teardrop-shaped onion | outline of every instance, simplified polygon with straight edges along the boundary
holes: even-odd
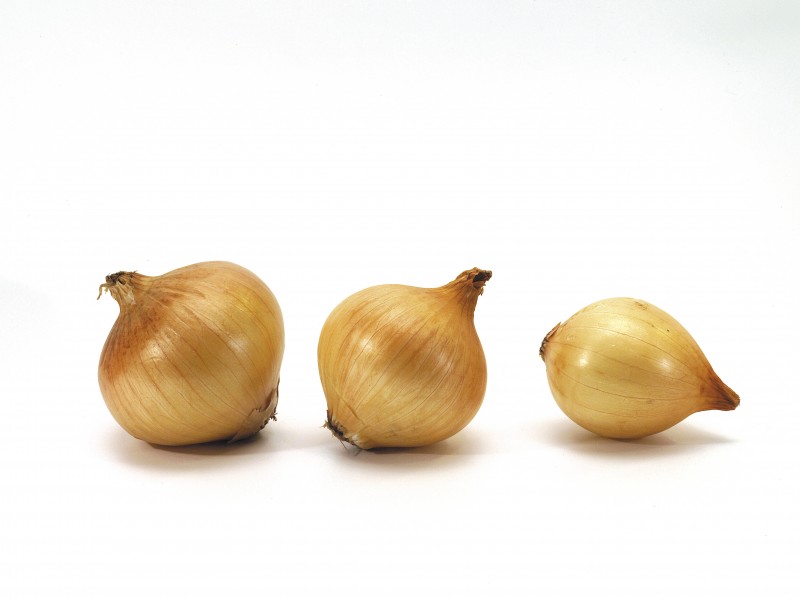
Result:
[[[487,380],[486,360],[473,321],[475,306],[492,271],[472,269],[458,276],[453,282],[438,288],[424,288],[401,285],[381,285],[363,290],[347,298],[333,310],[322,329],[318,349],[319,372],[328,408],[327,425],[339,438],[361,448],[424,446],[446,439],[464,428],[476,414],[484,397]]]
[[[564,413],[579,425],[599,435],[612,438],[639,438],[660,432],[676,424],[695,412],[707,410],[734,410],[739,404],[739,396],[722,382],[691,335],[670,315],[647,302],[630,298],[613,298],[591,304],[551,330],[542,342],[540,354],[545,363],[548,381],[555,400]]]
[[[255,434],[274,416],[278,399],[279,373],[284,350],[284,332],[282,315],[277,300],[268,287],[249,270],[228,262],[205,262],[177,269],[161,276],[151,277],[132,272],[121,272],[108,276],[100,289],[108,291],[119,304],[120,312],[103,348],[99,365],[99,383],[104,400],[117,422],[134,437],[158,445],[182,445],[221,440],[238,440]]]

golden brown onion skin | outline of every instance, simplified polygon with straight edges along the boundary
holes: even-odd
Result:
[[[486,361],[473,321],[476,302],[492,272],[473,269],[463,273],[451,283],[438,288],[424,288],[401,285],[384,285],[368,288],[349,297],[335,308],[323,326],[318,347],[319,372],[328,408],[328,426],[338,437],[364,449],[383,447],[412,447],[432,444],[454,435],[470,422],[481,406],[487,383]]]
[[[284,332],[282,314],[275,296],[258,277],[243,267],[227,262],[206,262],[187,266],[157,277],[150,277],[130,272],[121,272],[109,276],[101,288],[110,292],[120,306],[120,313],[108,336],[100,357],[98,378],[103,398],[116,421],[134,437],[158,445],[183,445],[222,440],[238,440],[255,434],[274,416],[278,397],[279,373],[284,350]]]
[[[722,382],[691,335],[670,315],[649,303],[631,298],[612,298],[589,305],[550,331],[542,342],[540,354],[546,365],[547,378],[554,398],[564,413],[582,427],[604,437],[624,439],[640,438],[668,429],[695,412],[707,410],[733,410],[739,405],[739,396]]]

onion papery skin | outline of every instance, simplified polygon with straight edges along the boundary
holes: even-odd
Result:
[[[110,292],[119,305],[120,313],[107,338],[100,357],[98,376],[102,396],[113,417],[132,436],[155,445],[175,446],[225,440],[232,441],[246,438],[258,432],[275,415],[281,364],[284,351],[284,328],[282,314],[276,298],[264,282],[247,269],[229,262],[216,261],[193,264],[153,278],[129,271],[109,275],[100,289]]]
[[[739,404],[739,396],[718,377],[693,337],[669,314],[647,302],[631,298],[612,298],[591,304],[551,330],[541,343],[540,354],[545,363],[548,382],[557,404],[570,419],[591,432],[608,438],[633,439],[645,437],[668,429],[695,412],[707,410],[734,410]]]
[[[447,439],[465,427],[477,413],[483,401],[487,383],[486,359],[473,320],[476,302],[492,272],[471,268],[452,282],[436,289],[392,284],[367,288],[347,298],[334,309],[322,328],[318,349],[319,372],[328,408],[326,425],[339,438],[363,449],[424,446]]]

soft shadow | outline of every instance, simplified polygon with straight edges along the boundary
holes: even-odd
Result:
[[[234,443],[218,442],[176,447],[150,444],[134,438],[120,431],[114,431],[107,434],[106,447],[119,461],[134,467],[159,470],[178,471],[204,470],[222,468],[228,469],[233,465],[249,463],[253,456],[269,455],[269,448],[274,443],[270,434],[263,431],[253,437]]]
[[[134,438],[117,428],[109,431],[106,437],[106,447],[119,461],[132,466],[149,469],[173,471],[212,470],[220,468],[229,469],[238,465],[249,465],[254,460],[263,461],[274,455],[284,452],[303,451],[318,447],[325,446],[328,440],[323,432],[314,428],[302,427],[291,424],[269,424],[266,428],[251,438],[232,443],[224,442],[214,442],[185,446],[166,446],[151,444]]]
[[[466,464],[476,457],[488,453],[485,440],[473,431],[465,430],[446,440],[429,446],[414,448],[383,448],[368,450],[362,450],[331,437],[331,443],[340,447],[334,455],[341,463],[355,468],[405,472],[431,468],[454,468]]]
[[[586,455],[628,459],[651,458],[701,451],[715,445],[732,443],[736,441],[699,428],[689,424],[681,423],[664,432],[636,440],[617,440],[600,437],[568,421],[560,420],[537,424],[533,431],[534,436],[548,445],[563,448],[573,452]]]

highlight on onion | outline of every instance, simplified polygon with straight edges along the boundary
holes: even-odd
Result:
[[[252,436],[274,418],[278,399],[279,372],[284,351],[284,328],[281,310],[275,297],[267,286],[249,270],[229,262],[204,262],[180,268],[160,276],[149,276],[124,271],[108,275],[99,292],[109,292],[119,305],[120,313],[109,334],[100,357],[98,376],[101,393],[113,417],[132,436],[153,444],[173,446],[223,440],[234,441]]]
[[[569,418],[589,431],[610,438],[640,438],[668,429],[695,412],[710,410],[733,410],[740,404],[739,396],[720,379],[691,335],[670,315],[649,303],[631,298],[612,298],[591,304],[551,330],[541,343],[540,354],[545,363],[549,386],[558,405]]]
[[[383,447],[411,447],[428,445],[448,438],[462,429],[473,419],[481,405],[486,390],[487,374],[485,356],[472,319],[477,301],[492,272],[474,268],[460,274],[453,282],[437,288],[425,288],[402,285],[381,285],[365,289],[347,298],[333,310],[322,328],[318,348],[319,373],[328,408],[326,426],[340,439],[363,449]]]

